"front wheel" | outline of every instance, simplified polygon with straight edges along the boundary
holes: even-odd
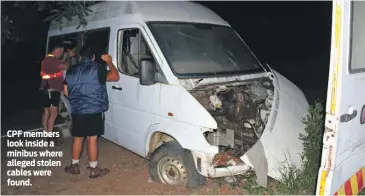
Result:
[[[206,178],[198,173],[196,169],[194,161],[191,152],[182,148],[179,143],[175,141],[171,141],[166,143],[162,145],[152,153],[151,157],[149,161],[149,172],[150,176],[154,181],[171,185],[184,185],[190,188],[197,188],[205,184]]]

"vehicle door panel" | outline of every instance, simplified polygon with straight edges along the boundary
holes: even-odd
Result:
[[[365,55],[363,55],[365,48],[365,28],[364,24],[365,14],[365,2],[358,1],[354,2],[347,0],[334,1],[333,10],[332,42],[331,51],[331,60],[327,101],[325,129],[323,144],[322,161],[318,179],[317,192],[318,196],[323,194],[328,195],[340,194],[355,195],[363,188],[365,176],[365,124],[361,124],[361,115],[365,102]]]
[[[156,115],[159,103],[158,101],[160,88],[160,84],[158,83],[148,86],[144,86],[140,85],[139,78],[119,71],[120,79],[119,81],[113,83],[110,91],[110,96],[113,96],[113,104],[112,108],[114,117],[113,122],[116,133],[117,143],[122,146],[140,155],[145,155],[145,138],[146,132],[151,125],[156,123]],[[136,24],[137,25],[120,26],[119,30],[130,29],[139,29],[146,41],[148,46],[152,44],[146,39],[147,35],[141,26]],[[113,86],[122,89],[120,90],[112,89]],[[117,50],[117,55],[120,55],[121,49]],[[155,54],[153,50],[150,51]]]

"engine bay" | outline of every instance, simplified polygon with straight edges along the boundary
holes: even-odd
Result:
[[[212,132],[205,132],[204,135],[210,144],[219,147],[219,152],[227,152],[235,157],[240,157],[246,153],[260,138],[266,126],[271,110],[274,93],[273,81],[268,78],[263,78],[250,81],[246,81],[238,85],[237,84],[215,85],[197,88],[190,92],[198,101],[212,116],[217,122],[218,128]]]

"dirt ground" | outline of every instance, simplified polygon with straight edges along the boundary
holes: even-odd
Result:
[[[86,150],[85,149],[80,160],[81,168],[81,175],[73,175],[65,173],[63,169],[65,165],[70,163],[71,151],[71,138],[66,139],[64,143],[52,148],[55,150],[63,150],[63,157],[55,160],[59,160],[63,163],[61,167],[52,167],[52,176],[40,177],[31,177],[32,186],[28,187],[16,187],[8,186],[7,179],[12,177],[7,176],[7,171],[12,168],[6,165],[7,161],[6,152],[8,148],[6,138],[1,139],[1,155],[2,159],[1,176],[1,194],[17,194],[21,195],[30,194],[34,195],[39,194],[46,195],[74,195],[101,194],[105,195],[110,194],[140,194],[144,195],[155,194],[181,195],[196,194],[244,194],[241,189],[237,187],[233,187],[226,183],[222,183],[223,179],[208,180],[207,186],[194,190],[189,190],[184,187],[174,187],[163,184],[148,181],[149,177],[148,173],[147,160],[138,156],[133,153],[102,138],[99,139],[100,150],[99,159],[100,166],[109,168],[111,171],[108,175],[98,179],[89,179],[86,168],[88,163]]]

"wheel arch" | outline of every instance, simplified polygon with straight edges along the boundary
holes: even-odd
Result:
[[[146,143],[146,153],[145,157],[149,159],[150,155],[158,148],[165,143],[172,141],[175,141],[181,145],[173,136],[162,131],[155,131],[151,133],[149,138]]]
[[[145,157],[149,158],[150,154],[152,153],[160,146],[164,143],[170,141],[175,141],[179,143],[181,147],[188,150],[201,152],[204,153],[214,153],[214,154],[218,152],[218,148],[209,144],[206,140],[201,130],[194,126],[179,122],[174,121],[170,123],[157,123],[152,125],[148,128],[145,140]]]

